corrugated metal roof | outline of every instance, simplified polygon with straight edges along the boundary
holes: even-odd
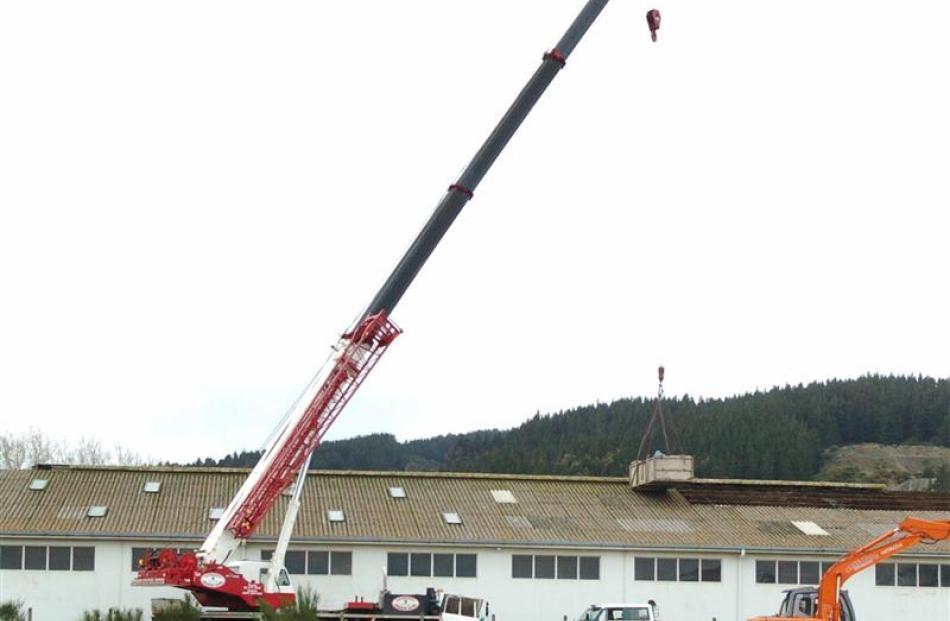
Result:
[[[946,519],[948,514],[936,511],[950,501],[950,495],[913,494],[914,511],[890,506],[891,492],[865,488],[860,491],[865,506],[875,499],[875,508],[843,508],[835,497],[855,494],[855,488],[782,485],[782,494],[765,496],[788,502],[780,506],[759,504],[766,486],[726,482],[695,482],[662,492],[638,492],[631,489],[626,478],[525,476],[427,473],[313,471],[308,477],[294,539],[315,542],[460,543],[470,545],[540,545],[643,548],[767,549],[811,552],[848,550],[866,542],[871,531],[883,532],[897,525],[909,513],[929,519]],[[248,472],[237,469],[57,467],[40,471],[50,483],[42,492],[28,489],[39,471],[0,471],[0,536],[54,535],[59,536],[201,539],[211,528],[209,508],[225,506]],[[279,507],[264,520],[256,538],[275,539],[287,499],[282,496]],[[819,537],[803,533],[792,522],[814,522],[829,534]],[[496,503],[492,490],[509,489],[518,503]],[[109,506],[106,516],[86,518],[89,506]],[[160,493],[144,493],[145,481],[161,481]],[[389,487],[404,487],[408,497],[396,500],[389,495]],[[459,513],[462,524],[446,524],[443,512]],[[950,544],[942,543],[925,551],[950,554]],[[344,522],[330,522],[329,510],[345,512]],[[798,497],[813,499],[810,506],[799,506]]]

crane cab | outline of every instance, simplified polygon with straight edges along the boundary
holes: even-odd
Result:
[[[272,593],[287,594],[294,594],[295,590],[291,582],[290,576],[285,567],[281,567],[276,571],[272,580],[270,576],[272,569],[271,561],[245,560],[230,562],[225,564],[229,569],[242,576],[249,582],[256,581],[267,586],[267,591]]]
[[[817,589],[813,587],[805,587],[783,591],[785,595],[777,616],[781,618],[815,618],[817,614],[816,606],[817,596]],[[843,589],[840,593],[841,615],[840,621],[856,621],[854,609],[847,591]]]

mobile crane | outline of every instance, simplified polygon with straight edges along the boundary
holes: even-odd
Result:
[[[930,543],[950,539],[950,521],[932,521],[908,517],[896,528],[887,532],[863,546],[847,554],[831,566],[823,575],[817,588],[805,588],[793,589],[787,592],[777,616],[752,618],[748,621],[800,621],[805,618],[820,621],[856,621],[854,610],[847,593],[842,590],[844,583],[855,574],[875,565],[892,556],[920,543]]]
[[[588,0],[557,45],[544,55],[541,64],[458,179],[452,183],[419,234],[371,302],[333,348],[336,353],[329,364],[307,386],[259,460],[197,552],[178,553],[174,550],[150,551],[140,562],[140,569],[132,585],[177,587],[190,591],[201,604],[236,611],[255,611],[264,603],[276,608],[292,604],[296,598],[283,561],[294,526],[310,458],[321,440],[383,354],[402,331],[389,318],[398,302],[505,146],[606,5],[609,0]],[[292,485],[292,493],[271,561],[245,560],[245,543],[284,491]],[[660,24],[660,13],[655,8],[646,14],[653,41]]]

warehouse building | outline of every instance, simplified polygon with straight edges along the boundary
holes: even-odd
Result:
[[[560,621],[576,618],[589,603],[656,600],[662,621],[729,621],[776,612],[784,589],[817,582],[820,572],[843,553],[896,526],[907,514],[932,519],[950,519],[950,495],[884,491],[880,487],[836,484],[688,480],[650,491],[633,490],[627,478],[568,477],[474,474],[334,472],[311,472],[287,564],[297,583],[311,586],[320,596],[321,607],[334,608],[358,595],[375,599],[387,572],[389,588],[395,592],[420,593],[428,586],[487,600],[497,621]],[[0,600],[19,599],[32,609],[34,621],[75,621],[84,610],[114,606],[148,608],[151,597],[180,597],[171,589],[130,587],[138,557],[148,547],[194,548],[200,543],[246,475],[244,470],[184,468],[53,467],[0,472]],[[950,619],[950,543],[918,547],[854,578],[848,585],[860,621],[903,618]],[[268,516],[248,547],[248,558],[266,558],[273,548],[283,507]]]

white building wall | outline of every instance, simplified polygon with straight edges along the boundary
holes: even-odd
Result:
[[[448,552],[477,554],[477,578],[388,577],[392,592],[422,593],[429,586],[488,600],[498,621],[563,621],[564,616],[573,621],[585,607],[594,602],[656,600],[662,621],[741,621],[755,615],[775,614],[782,597],[782,591],[795,585],[763,584],[755,583],[755,558],[833,560],[829,558],[773,555],[703,554],[686,552],[668,554],[615,550],[564,549],[362,545],[358,546],[329,546],[291,545],[292,549],[352,551],[352,575],[294,576],[297,585],[309,585],[320,595],[322,608],[338,608],[358,595],[373,601],[379,593],[388,552]],[[86,609],[116,607],[146,609],[152,597],[181,597],[181,593],[172,589],[132,587],[132,547],[148,547],[155,542],[0,540],[2,545],[95,545],[95,572],[0,570],[0,600],[19,599],[32,608],[34,621],[76,621]],[[950,621],[950,587],[876,587],[872,568],[853,578],[848,585],[860,621],[894,621],[901,618],[925,621]],[[600,557],[600,580],[512,579],[512,554],[560,554]],[[634,580],[634,560],[637,556],[722,559],[721,582],[646,582]],[[267,545],[254,545],[248,555],[256,559]],[[939,562],[932,559],[902,557],[901,562]]]

